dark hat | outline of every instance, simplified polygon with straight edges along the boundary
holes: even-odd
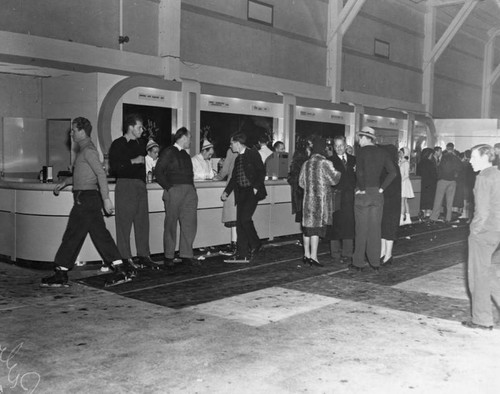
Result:
[[[367,126],[364,126],[358,133],[359,136],[365,136],[370,138],[374,140],[376,139],[375,132],[376,131],[372,128]]]
[[[316,137],[313,141],[312,153],[315,154],[315,153],[318,154],[325,155],[326,148],[327,144],[326,139],[325,139],[321,137]]]

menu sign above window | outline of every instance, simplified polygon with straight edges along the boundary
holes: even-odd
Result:
[[[403,119],[391,118],[379,116],[371,115],[364,115],[364,124],[369,125],[376,127],[390,129],[404,129],[405,127]]]
[[[262,105],[260,105],[252,104],[251,109],[254,112],[268,113],[270,112],[270,108],[266,106]]]
[[[315,117],[317,113],[310,111],[301,110],[300,112],[300,116],[309,117]]]
[[[142,100],[163,101],[165,101],[165,96],[157,94],[153,94],[140,92],[138,94],[138,98]]]
[[[208,106],[211,107],[216,107],[229,108],[230,106],[231,105],[227,102],[223,101],[212,100],[208,100]]]

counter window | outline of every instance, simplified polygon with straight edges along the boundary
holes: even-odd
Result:
[[[338,135],[345,135],[345,125],[343,124],[320,122],[301,120],[296,120],[296,145],[299,140],[304,140],[309,138],[315,135],[321,136],[326,139],[331,139]]]
[[[154,139],[159,144],[161,149],[167,146],[171,145],[173,127],[172,122],[172,108],[141,105],[129,104],[123,104],[123,120],[130,114],[138,114],[142,116],[143,120],[144,131],[143,138],[147,139]]]
[[[267,135],[272,142],[273,140],[273,118],[258,116],[241,114],[223,113],[208,111],[201,111],[200,116],[201,131],[200,140],[207,138],[213,143],[215,152],[214,157],[219,158],[225,157],[228,147],[229,149],[230,136],[237,131],[243,131],[247,136],[247,142],[250,147],[257,145],[258,138],[262,135]]]

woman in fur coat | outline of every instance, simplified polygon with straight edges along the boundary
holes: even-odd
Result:
[[[304,253],[303,262],[312,266],[322,266],[318,260],[317,253],[319,242],[319,237],[325,237],[327,226],[332,224],[332,218],[334,209],[333,205],[332,186],[336,185],[340,178],[340,172],[335,169],[332,162],[326,158],[326,140],[319,137],[313,141],[312,154],[302,167],[299,178],[299,186],[304,189],[302,226],[303,236]]]

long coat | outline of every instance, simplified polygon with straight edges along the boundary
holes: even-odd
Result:
[[[234,166],[235,160],[238,155],[239,154],[235,153],[229,148],[227,152],[226,157],[224,161],[223,166],[220,172],[217,176],[217,179],[224,180],[227,176],[227,183],[231,178]],[[236,222],[236,209],[234,197],[234,193],[231,193],[228,197],[223,203],[222,220],[223,223]]]
[[[417,173],[421,178],[421,192],[420,209],[427,210],[433,209],[434,199],[436,190],[437,178],[437,170],[435,162],[425,158],[422,158],[417,166]]]
[[[384,190],[384,199],[383,212],[381,224],[381,238],[388,240],[397,240],[401,211],[401,202],[402,190],[401,172],[398,163],[397,148],[393,145],[381,145],[380,147],[388,152],[393,162],[396,172],[396,177]],[[380,178],[381,184],[387,176],[388,172],[384,170]]]
[[[291,200],[292,214],[296,214],[296,222],[302,222],[302,208],[304,191],[299,185],[299,177],[302,166],[308,157],[305,153],[295,152],[291,163],[289,172],[287,180],[291,187]]]
[[[355,167],[356,163],[355,157],[346,153],[347,161],[346,166],[335,152],[329,159],[331,160],[336,170],[340,171],[341,175],[340,181],[335,187],[335,189],[340,190],[340,209],[334,212],[332,227],[327,233],[326,238],[335,240],[344,239],[354,239],[355,224],[354,209],[354,198],[356,183]]]
[[[341,175],[339,171],[335,170],[332,162],[319,154],[313,154],[303,165],[299,177],[299,186],[304,189],[302,226],[310,228],[321,228],[331,224],[334,210],[332,195],[332,187],[338,183]]]

